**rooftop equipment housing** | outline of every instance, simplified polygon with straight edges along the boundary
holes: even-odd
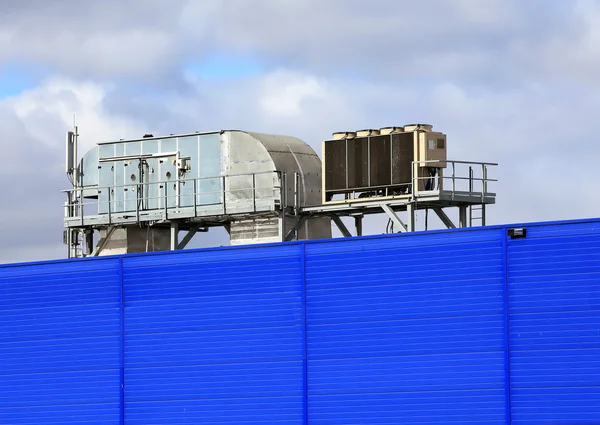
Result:
[[[334,202],[334,196],[355,193],[362,198],[407,194],[412,193],[413,177],[417,178],[420,190],[439,188],[443,180],[442,171],[446,166],[447,153],[446,148],[446,135],[440,132],[434,132],[431,125],[423,124],[412,124],[402,127],[386,127],[379,130],[361,130],[357,132],[335,133],[332,139],[323,141],[323,203]],[[343,137],[349,134],[357,137]]]
[[[367,215],[384,213],[389,217],[386,232],[410,232],[417,229],[416,212],[425,210],[424,230],[428,229],[427,213],[432,210],[447,228],[472,226],[477,222],[486,225],[486,205],[495,203],[495,193],[489,191],[488,169],[498,164],[448,160],[446,136],[426,123],[338,132],[322,143],[323,163],[309,145],[295,137],[231,130],[156,137],[149,133],[138,139],[102,142],[85,154],[81,161],[77,160],[77,128],[67,136],[67,171],[75,187],[66,191],[65,239],[71,256],[84,256],[183,249],[196,233],[218,226],[224,226],[230,234],[231,245],[330,238],[332,221],[344,237],[353,236],[341,218],[354,220],[357,236],[363,235],[363,218]],[[456,225],[443,208],[458,208],[458,220]],[[179,231],[188,231],[183,240],[179,240]],[[400,215],[406,213],[405,222]]]
[[[214,226],[225,226],[229,232],[232,245],[281,241],[294,227],[293,218],[301,206],[320,204],[321,197],[321,160],[308,144],[294,137],[229,130],[157,137],[146,135],[140,139],[101,142],[84,155],[78,167],[78,176],[74,190],[70,191],[65,222],[67,227],[88,234],[99,229],[101,240],[95,250],[88,246],[89,250],[110,254],[169,249],[180,244],[174,234],[183,229],[190,230]],[[294,230],[296,239],[331,238],[331,223],[326,217],[307,221],[302,228]],[[81,244],[75,235],[71,240],[72,247]]]

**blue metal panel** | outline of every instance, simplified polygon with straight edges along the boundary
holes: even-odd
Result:
[[[528,227],[527,238],[508,241],[510,298],[512,414],[514,424],[596,424],[600,422],[600,225],[593,223],[571,223]]]
[[[233,249],[124,258],[125,305],[125,420],[128,425],[200,423],[221,424],[300,424],[303,416],[303,305],[300,255],[301,245]]]
[[[306,254],[309,395],[308,404],[310,424],[411,424],[472,423],[505,424],[505,359],[502,242],[501,230],[435,233],[308,244]]]
[[[61,262],[45,264],[0,267],[0,422],[4,424],[96,424],[119,423],[119,339],[120,331],[118,262],[112,259],[79,262]]]
[[[0,424],[179,424],[183,423],[248,424],[491,424],[513,424],[600,424],[600,220],[529,225],[526,239],[508,240],[502,227],[194,251],[9,266],[0,266]]]

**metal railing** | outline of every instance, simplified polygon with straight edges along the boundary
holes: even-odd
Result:
[[[497,163],[463,161],[449,160],[430,160],[428,161],[414,161],[412,169],[412,180],[413,196],[417,197],[423,195],[428,195],[432,193],[447,192],[454,194],[464,194],[472,196],[480,196],[482,201],[486,198],[495,194],[489,191],[489,184],[498,180],[489,177],[489,171],[490,167],[497,167]],[[436,169],[443,171],[441,175],[437,174],[421,175],[430,170]],[[437,163],[441,167],[436,167]],[[424,164],[426,167],[419,166]]]
[[[71,224],[86,226],[89,218],[104,219],[108,225],[118,224],[119,220],[135,218],[136,222],[152,220],[153,216],[160,215],[161,219],[168,220],[170,215],[185,213],[191,217],[213,213],[217,215],[244,213],[257,213],[287,207],[287,179],[284,172],[277,171],[186,179],[178,179],[156,182],[134,182],[126,184],[96,187],[79,187],[63,191],[68,199],[65,205],[65,220]]]
[[[359,187],[346,191],[340,191],[334,194],[338,199],[332,198],[336,202],[344,200],[350,201],[383,197],[403,197],[410,198],[429,197],[442,194],[451,196],[458,195],[468,196],[473,198],[477,197],[483,200],[496,195],[490,191],[490,184],[498,180],[489,177],[490,168],[499,165],[495,163],[447,160],[429,160],[427,161],[413,161],[411,167],[410,181],[402,182],[391,182],[377,186]],[[429,174],[436,169],[436,174]]]

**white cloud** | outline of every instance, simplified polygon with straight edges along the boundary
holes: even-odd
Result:
[[[314,77],[300,74],[285,72],[277,72],[267,76],[263,82],[260,103],[264,113],[268,116],[276,118],[279,117],[290,117],[299,116],[306,108],[305,101],[314,101],[327,103],[333,95],[325,86],[325,84]]]
[[[140,126],[131,119],[112,114],[106,110],[103,103],[108,92],[115,89],[111,86],[87,81],[76,81],[64,78],[53,78],[46,81],[40,86],[22,93],[18,96],[6,99],[0,103],[13,110],[16,117],[21,121],[29,136],[36,141],[47,146],[58,149],[64,146],[64,133],[72,128],[74,116],[79,129],[82,151],[91,148],[99,141],[121,138],[141,133]]]

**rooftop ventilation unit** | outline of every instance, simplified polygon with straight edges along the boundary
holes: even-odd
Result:
[[[402,195],[411,193],[415,183],[419,185],[419,189],[426,190],[434,184],[440,185],[442,169],[446,167],[446,134],[435,132],[430,124],[411,124],[403,127],[386,127],[380,130],[359,130],[353,138],[334,138],[323,142],[323,203],[335,201],[334,196],[344,195],[342,202],[350,198],[349,193],[358,193],[361,198]]]
[[[294,230],[294,219],[301,207],[319,204],[321,199],[321,160],[309,145],[294,137],[238,131],[220,131],[216,132],[160,137],[149,137],[100,143],[83,157],[74,189],[70,191],[65,220],[67,227],[76,227],[83,231],[100,230],[100,239],[111,239],[103,242],[102,251],[108,254],[170,249],[177,245],[177,238],[172,237],[178,228],[196,229],[200,226],[225,226],[230,235],[232,245],[284,241],[292,230],[296,239],[331,238],[331,220],[322,218],[310,219],[299,229]],[[73,136],[69,136],[67,142],[71,153]]]

